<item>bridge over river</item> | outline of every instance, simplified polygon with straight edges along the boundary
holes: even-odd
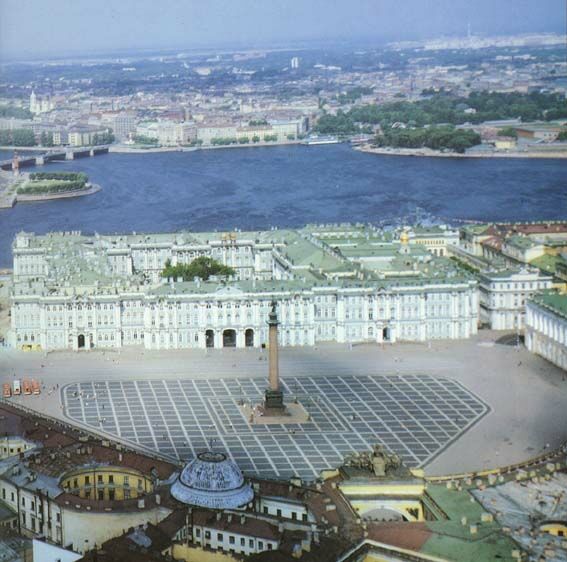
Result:
[[[101,145],[99,146],[77,147],[51,150],[41,154],[37,154],[26,156],[18,155],[18,163],[20,168],[46,164],[51,161],[72,160],[81,157],[91,157],[100,154],[109,153],[109,145]],[[5,171],[11,171],[13,168],[13,160],[4,160],[0,162],[0,168]]]

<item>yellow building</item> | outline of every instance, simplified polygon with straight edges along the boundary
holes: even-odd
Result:
[[[149,477],[134,469],[115,466],[95,466],[91,468],[82,468],[68,472],[61,479],[61,485],[67,492],[85,499],[93,499],[99,501],[119,501],[133,499],[154,492],[154,484]]]
[[[401,520],[414,522],[426,520],[426,511],[422,500],[426,487],[424,481],[417,478],[405,480],[382,480],[371,478],[351,478],[340,483],[339,488],[360,517],[377,520]]]
[[[545,521],[540,525],[539,530],[550,534],[557,537],[567,537],[567,521],[558,520],[556,521],[550,520],[552,521]]]
[[[517,143],[515,139],[513,138],[503,138],[495,140],[494,145],[497,151],[498,150],[512,150],[516,148]]]

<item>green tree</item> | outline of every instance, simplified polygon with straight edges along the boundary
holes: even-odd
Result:
[[[480,135],[470,130],[456,129],[451,126],[438,126],[440,127],[416,128],[407,128],[387,129],[376,137],[375,144],[378,146],[389,146],[399,148],[419,148],[426,147],[435,150],[441,150],[448,149],[462,154],[466,149],[481,143]]]
[[[261,140],[259,136],[258,135],[254,135],[252,138],[252,142],[254,143],[258,143]]]
[[[324,134],[329,134],[348,135],[356,132],[357,128],[351,115],[345,113],[341,110],[339,110],[336,115],[325,114],[320,117],[315,127],[314,128],[316,132]]]
[[[206,281],[213,275],[218,276],[230,276],[235,275],[235,270],[228,266],[226,266],[215,260],[206,256],[202,256],[197,258],[188,264],[178,264],[173,266],[170,260],[167,260],[161,276],[165,278],[181,278],[185,281],[192,281],[196,276]]]
[[[557,137],[557,140],[562,142],[567,141],[567,130],[564,130],[560,132],[559,133]]]
[[[33,119],[33,114],[27,109],[23,108],[15,107],[11,105],[0,105],[0,117],[14,118],[19,119]]]
[[[505,127],[505,128],[498,130],[497,135],[500,136],[504,137],[517,138],[518,134],[516,130],[512,127]]]
[[[97,146],[100,145],[112,144],[115,139],[113,132],[109,130],[102,133],[95,133],[91,140],[91,145]]]
[[[158,139],[154,137],[150,137],[143,135],[134,135],[133,138],[134,142],[138,144],[149,145],[157,145],[158,143]]]
[[[14,129],[12,132],[12,141],[14,146],[35,146],[36,144],[35,136],[32,130],[28,129]]]

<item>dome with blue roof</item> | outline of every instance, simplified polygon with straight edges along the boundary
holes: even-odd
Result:
[[[196,458],[187,464],[171,488],[171,493],[177,500],[187,504],[216,509],[232,509],[244,507],[253,499],[253,491],[250,483],[246,482],[239,467],[223,453],[210,451],[197,454]]]

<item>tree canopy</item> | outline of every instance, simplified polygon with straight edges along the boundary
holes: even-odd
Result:
[[[518,138],[518,134],[516,130],[512,127],[506,127],[504,128],[499,130],[497,133],[498,136],[514,138]]]
[[[212,276],[231,276],[235,274],[235,270],[228,266],[226,266],[215,260],[206,256],[202,256],[197,258],[188,264],[182,264],[172,265],[170,260],[167,260],[161,276],[165,278],[181,278],[185,281],[192,281],[196,276],[206,281]]]
[[[470,130],[457,129],[452,126],[440,126],[440,127],[396,129],[388,129],[382,134],[377,136],[375,143],[378,146],[387,146],[403,148],[420,148],[425,147],[437,150],[445,149],[454,151],[458,153],[463,153],[466,149],[481,143],[480,135]]]
[[[389,128],[395,123],[403,123],[412,127],[422,127],[428,125],[475,123],[487,121],[519,118],[523,121],[544,120],[548,121],[567,117],[567,102],[560,95],[536,92],[528,94],[519,93],[473,92],[466,98],[454,96],[447,92],[441,91],[430,97],[413,102],[403,101],[396,101],[379,105],[375,104],[356,106],[346,113],[339,109],[336,115],[324,114],[319,120],[315,128],[320,133],[346,135],[361,131],[365,125],[380,125],[382,129]]]
[[[3,130],[0,130],[0,145],[27,146],[35,146],[36,144],[35,135],[31,129],[14,129],[12,130],[7,129]]]
[[[11,105],[0,105],[0,117],[6,118],[27,119],[33,119],[33,114],[29,110],[29,109],[18,107]]]

